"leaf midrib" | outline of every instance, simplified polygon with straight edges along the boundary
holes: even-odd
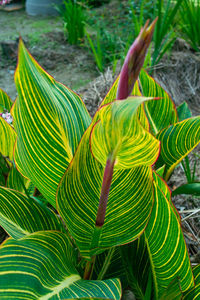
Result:
[[[78,274],[74,274],[70,276],[69,276],[58,285],[51,290],[53,291],[37,299],[44,300],[46,300],[51,298],[52,297],[57,294],[58,296],[59,294],[63,289],[67,288],[75,282],[81,279],[81,278]]]

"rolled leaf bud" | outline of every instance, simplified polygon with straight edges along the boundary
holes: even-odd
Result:
[[[145,25],[141,30],[138,36],[130,48],[126,57],[125,61],[121,70],[120,76],[117,93],[117,99],[120,100],[125,99],[129,96],[130,96],[133,89],[135,83],[139,75],[141,69],[144,63],[145,57],[152,38],[157,18],[152,22],[153,23],[149,26],[148,27],[149,21],[147,21]]]

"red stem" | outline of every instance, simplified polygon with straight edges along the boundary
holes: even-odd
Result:
[[[109,193],[112,180],[114,166],[115,160],[112,160],[112,158],[108,158],[106,164],[102,185],[101,192],[98,209],[97,212],[96,223],[95,225],[99,227],[102,227],[104,223],[105,219],[106,210]]]

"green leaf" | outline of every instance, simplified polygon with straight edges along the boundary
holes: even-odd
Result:
[[[146,115],[150,124],[150,128],[151,132],[155,135],[159,133],[162,129],[168,126],[177,122],[177,113],[173,102],[170,97],[164,89],[150,76],[142,69],[140,73],[139,80],[141,90],[143,97],[161,98],[156,101],[154,100],[146,102],[144,105]]]
[[[155,170],[154,172],[154,179],[157,186],[162,192],[168,201],[170,202],[171,206],[179,221],[181,221],[180,216],[173,202],[172,203],[171,194],[172,194],[170,189],[169,188],[167,184],[159,175],[155,173]]]
[[[200,299],[200,264],[198,265],[193,268],[193,272],[195,283],[195,287],[194,287],[188,291],[184,293],[183,300],[198,300],[199,297]]]
[[[8,175],[10,169],[10,165],[7,161],[2,155],[0,152],[0,186],[5,186],[6,184],[7,175]]]
[[[126,272],[128,284],[129,288],[130,287],[137,299],[146,299],[145,294],[147,287],[148,286],[150,291],[150,287],[148,285],[149,282],[148,277],[149,279],[149,274],[151,274],[150,264],[150,260],[144,234],[141,236],[135,241],[129,244],[121,246],[120,249],[123,265]]]
[[[191,183],[182,185],[177,188],[173,191],[172,192],[172,196],[178,195],[181,194],[187,194],[191,195],[200,196],[200,182],[194,182],[196,183]]]
[[[200,117],[194,117],[177,123],[161,131],[161,132],[155,137],[161,141],[161,150],[160,155],[156,164],[158,168],[165,164],[165,170],[164,177],[167,181],[177,164],[186,156],[199,144],[200,140]]]
[[[129,169],[138,166],[144,165],[149,166],[153,164],[158,156],[159,152],[159,142],[147,131],[142,127],[138,119],[137,110],[140,104],[149,99],[142,97],[131,97],[126,100],[118,100],[101,108],[98,115],[100,120],[94,126],[90,137],[91,150],[95,158],[105,167],[109,155],[113,155],[115,162],[114,169]]]
[[[179,122],[192,117],[192,114],[187,103],[185,102],[184,102],[178,106],[177,109],[178,116]]]
[[[126,270],[122,261],[120,249],[120,247],[113,247],[115,248],[111,248],[96,256],[94,268],[92,276],[92,279],[102,279],[115,278],[119,278],[123,288],[126,288],[128,285],[126,275]]]
[[[144,230],[149,219],[153,202],[152,169],[148,166],[141,166],[126,170],[114,170],[108,200],[104,225],[98,231],[95,225],[102,186],[104,170],[103,166],[94,158],[90,150],[89,141],[93,125],[98,121],[98,114],[97,112],[92,123],[85,133],[77,149],[75,156],[59,185],[57,195],[57,207],[60,214],[65,221],[70,232],[83,256],[89,259],[92,255],[101,253],[107,248],[131,242],[140,236]]]
[[[162,295],[160,299],[161,300],[181,300],[182,298],[182,293],[180,287],[179,279],[177,278],[175,278],[169,285]]]
[[[165,165],[156,170],[156,173],[162,178],[164,173]]]
[[[118,88],[119,76],[118,76],[102,102],[100,106],[100,108],[104,105],[111,103],[116,100],[117,88]],[[149,124],[148,120],[144,111],[144,104],[143,104],[141,105],[140,105],[137,111],[137,114],[142,126],[147,130],[149,131]],[[139,88],[139,83],[137,80],[134,86],[131,95],[134,96],[142,96],[141,92]]]
[[[115,100],[116,100],[117,89],[118,87],[119,80],[119,76],[118,76],[111,87],[103,100],[100,105],[101,108],[102,106],[112,102]]]
[[[68,237],[62,233],[54,231],[46,231],[32,234],[17,241],[9,239],[5,242],[0,250],[0,272],[1,276],[0,287],[0,298],[3,299],[54,299],[72,299],[89,298],[116,299],[120,299],[121,295],[121,287],[118,279],[113,279],[102,281],[96,281],[82,280],[74,266],[75,259],[73,249]]]
[[[5,121],[1,116],[0,118],[0,137],[1,135],[0,144],[0,151],[3,156],[8,157],[11,162],[13,159],[14,146],[16,138],[16,133],[12,126]]]
[[[69,89],[55,80],[41,68],[26,49],[22,41],[20,40],[18,64],[15,75],[15,81],[18,93],[18,97],[13,108],[14,122],[18,137],[16,146],[15,155],[16,166],[23,176],[30,178],[35,185],[50,203],[55,207],[56,190],[59,182],[70,162],[75,152],[81,138],[84,132],[91,122],[91,119],[80,97]]]
[[[175,278],[179,278],[180,282],[180,287],[183,292],[194,286],[194,281],[191,267],[188,253],[179,221],[170,203],[166,198],[160,187],[155,182],[155,200],[151,216],[145,231],[145,237],[150,259],[154,285],[155,299],[159,299],[167,287]]]
[[[4,110],[5,108],[8,111],[10,111],[11,107],[13,103],[8,95],[1,89],[0,90],[0,112],[1,114]]]
[[[24,193],[26,193],[27,189],[28,191],[30,187],[33,195],[34,188],[31,188],[32,186],[32,184],[30,180],[22,176],[22,174],[18,171],[14,165],[13,164],[8,175],[6,182],[6,186],[11,189]]]
[[[28,198],[24,195],[19,192],[6,188],[0,186],[0,224],[7,232],[11,236],[16,239],[20,238],[33,232],[45,230],[52,230],[65,231],[64,227],[59,217],[53,212],[45,206],[42,206],[32,198]]]

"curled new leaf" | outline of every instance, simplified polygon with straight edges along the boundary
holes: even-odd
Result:
[[[147,21],[143,28],[141,30],[138,36],[131,47],[130,48],[127,55],[123,66],[121,71],[117,93],[117,99],[119,100],[126,99],[131,93],[134,85],[138,77],[140,71],[143,65],[145,57],[153,35],[154,29],[157,19],[155,19],[152,24],[148,26],[149,22]]]
[[[115,162],[115,169],[129,169],[140,165],[144,165],[148,166],[154,164],[159,152],[159,142],[148,132],[141,126],[137,113],[137,109],[144,101],[152,99],[143,97],[132,97],[122,101],[114,101],[112,104],[102,107],[99,112],[99,117],[100,121],[96,123],[93,129],[90,140],[92,153],[97,160],[104,166],[110,154]]]

